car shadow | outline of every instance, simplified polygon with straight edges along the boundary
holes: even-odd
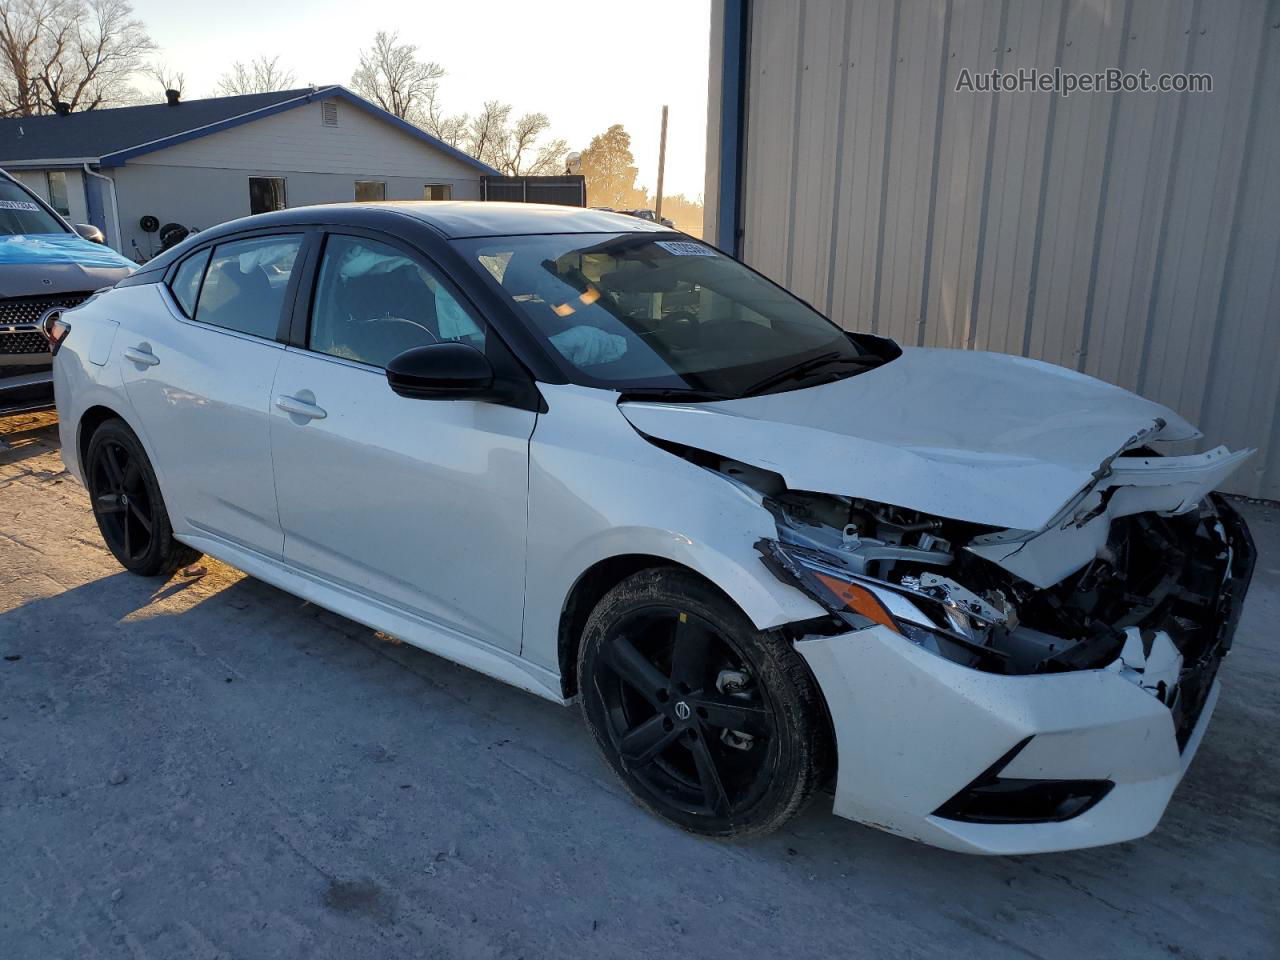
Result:
[[[58,442],[58,428],[56,419],[51,422],[34,422],[29,425],[19,420],[16,428],[0,433],[0,467],[20,462],[34,456],[56,450]]]

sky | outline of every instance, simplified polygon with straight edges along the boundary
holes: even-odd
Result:
[[[703,194],[710,0],[591,0],[580,4],[504,0],[437,4],[424,0],[383,0],[365,5],[333,0],[223,0],[212,6],[184,0],[132,0],[136,13],[160,48],[156,58],[185,75],[185,99],[211,95],[219,76],[235,61],[279,55],[281,65],[295,72],[297,85],[350,84],[360,48],[370,46],[377,30],[399,31],[401,41],[418,45],[421,59],[434,60],[446,69],[439,94],[448,112],[476,112],[486,99],[499,99],[513,104],[515,115],[540,110],[551,119],[551,134],[565,138],[576,151],[613,123],[622,123],[632,137],[640,184],[652,191],[656,185],[661,106],[670,106],[665,193]],[[140,89],[162,98],[156,82],[139,83]]]

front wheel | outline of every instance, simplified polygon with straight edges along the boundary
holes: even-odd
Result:
[[[585,628],[579,659],[579,678],[584,716],[599,749],[633,797],[652,812],[693,832],[718,837],[741,837],[775,830],[800,810],[820,781],[828,756],[829,736],[816,685],[799,655],[780,635],[758,631],[735,605],[696,575],[671,567],[638,572],[610,591],[595,608]]]
[[[122,420],[112,419],[100,424],[90,439],[83,469],[95,518],[105,543],[120,564],[130,571],[145,576],[168,575],[198,559],[202,554],[174,539],[173,532],[155,473],[138,439]]]

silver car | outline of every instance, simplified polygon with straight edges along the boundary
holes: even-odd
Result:
[[[71,308],[83,302],[96,290],[110,285],[127,275],[137,266],[105,245],[100,230],[90,225],[72,227],[41,199],[11,177],[0,170],[0,408],[10,408],[51,398],[51,358],[47,339],[39,326],[43,314],[53,307]]]

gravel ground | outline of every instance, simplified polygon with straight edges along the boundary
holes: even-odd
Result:
[[[118,957],[588,957],[851,957],[1280,957],[1280,687],[1280,509],[1244,505],[1263,553],[1233,654],[1223,667],[1224,694],[1199,756],[1154,835],[1138,842],[1063,855],[977,859],[931,849],[832,817],[824,798],[777,835],[743,846],[701,840],[659,823],[632,805],[595,755],[578,715],[376,634],[209,560],[205,575],[153,582],[122,573],[102,546],[82,488],[62,470],[51,413],[0,419],[0,573],[0,959]]]

